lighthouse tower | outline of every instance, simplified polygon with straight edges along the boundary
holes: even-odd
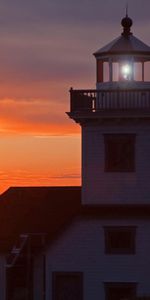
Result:
[[[148,66],[150,63],[150,47],[134,36],[131,30],[133,23],[131,19],[126,15],[121,22],[123,29],[121,35],[94,53],[96,60],[96,90],[77,90],[71,89],[70,94],[70,108],[69,117],[81,125],[82,131],[82,204],[91,205],[101,205],[105,204],[128,205],[150,204],[150,81],[148,81]]]
[[[143,43],[131,33],[132,21],[127,15],[120,21],[123,28],[120,36],[104,47],[94,53],[96,60],[96,90],[70,90],[70,108],[69,117],[79,124],[82,130],[82,203],[80,196],[80,188],[70,187],[62,190],[58,187],[58,192],[47,194],[50,207],[47,211],[50,223],[47,239],[50,235],[50,243],[46,243],[44,253],[44,263],[42,250],[33,264],[34,270],[35,300],[41,300],[46,295],[45,299],[60,300],[150,300],[150,82],[148,78],[150,59],[150,47]],[[45,279],[46,285],[43,281],[43,275]]]

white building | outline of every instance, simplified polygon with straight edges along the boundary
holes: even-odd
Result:
[[[29,236],[31,243],[38,232],[47,237],[46,241],[39,250],[30,252],[28,248],[20,248],[20,258],[10,260],[8,267],[13,269],[19,263],[22,253],[26,251],[28,259],[27,279],[32,292],[28,293],[26,298],[18,299],[51,300],[112,300],[129,299],[137,297],[150,297],[150,158],[150,82],[147,78],[150,59],[150,47],[139,40],[131,33],[132,20],[126,15],[122,22],[123,32],[119,37],[95,53],[97,68],[97,79],[96,90],[71,90],[71,108],[68,116],[81,125],[82,131],[82,195],[80,204],[80,189],[73,188],[56,191],[50,190],[41,190],[39,197],[39,190],[34,193],[34,189],[28,194],[24,191],[19,190],[13,197],[24,199],[37,198],[38,202],[32,202],[32,219],[36,224],[30,222],[20,228],[20,235],[30,230]],[[42,206],[46,210],[39,211]],[[37,222],[39,212],[40,222]],[[36,246],[33,241],[32,249]]]
[[[68,225],[46,249],[45,255],[46,265],[45,275],[46,279],[46,300],[71,300],[82,299],[87,300],[96,299],[116,300],[150,295],[150,170],[150,82],[146,80],[146,74],[150,57],[150,47],[139,40],[131,33],[132,20],[127,16],[121,22],[124,31],[119,37],[101,49],[94,53],[97,64],[97,79],[96,90],[71,90],[71,110],[67,115],[81,125],[82,131],[82,199],[81,209]],[[41,300],[38,270],[40,263],[40,255],[35,262],[35,300]]]

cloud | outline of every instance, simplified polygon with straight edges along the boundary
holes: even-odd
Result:
[[[121,15],[125,12],[126,0],[121,1],[119,0],[113,0],[113,13],[112,10],[112,0],[101,1],[99,0],[78,0],[74,1],[66,0],[57,0],[53,1],[47,0],[28,0],[24,1],[16,0],[1,0],[0,8],[1,10],[1,20],[2,24],[13,25],[17,27],[18,24],[22,23],[27,26],[30,24],[41,25],[42,22],[49,23],[55,22],[56,23],[64,22],[77,24],[79,22],[83,24],[88,22],[96,22],[100,20],[104,20],[106,22],[110,22],[118,17],[119,11]],[[145,0],[131,0],[129,7],[129,12],[135,15],[142,20],[149,19],[149,15],[150,5],[149,1]]]
[[[30,99],[30,101],[23,99],[20,102],[12,99],[0,99],[0,134],[20,134],[43,135],[60,135],[78,133],[79,131],[78,127],[74,125],[65,114],[66,108],[63,102],[62,103],[58,102],[40,99]]]
[[[0,180],[1,184],[0,189],[0,193],[4,192],[6,190],[11,186],[37,186],[38,183],[38,186],[60,186],[67,185],[65,186],[76,185],[81,185],[81,177],[79,173],[74,174],[68,173],[61,174],[57,173],[58,174],[53,175],[50,170],[46,171],[42,170],[39,172],[37,172],[33,170],[25,169],[27,170],[21,169],[16,169],[12,171],[11,170],[3,171],[0,172]]]
[[[0,179],[1,183],[4,182],[6,184],[10,182],[10,177],[13,185],[13,182],[17,183],[19,186],[24,180],[24,184],[29,184],[29,183],[31,179],[32,184],[40,180],[40,182],[42,182],[46,184],[52,180],[53,180],[54,183],[54,179],[79,179],[81,178],[80,174],[70,174],[72,173],[52,175],[48,172],[43,172],[45,171],[40,172],[40,174],[37,173],[29,170],[25,170],[21,169],[19,170],[9,171],[9,173],[4,171],[1,171],[0,174]]]
[[[52,176],[50,177],[53,179],[80,179],[81,177],[79,173],[75,174],[67,173],[69,174],[63,174]]]

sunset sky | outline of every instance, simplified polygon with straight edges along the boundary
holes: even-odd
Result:
[[[10,186],[52,185],[80,185],[80,127],[67,117],[65,112],[69,110],[69,88],[95,88],[95,59],[91,54],[122,33],[120,21],[125,14],[126,0],[18,0],[0,0],[0,167],[0,194]],[[133,18],[134,24],[132,30],[135,36],[150,44],[150,0],[128,0],[129,8],[129,16]]]

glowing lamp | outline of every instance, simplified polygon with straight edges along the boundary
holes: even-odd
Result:
[[[131,80],[132,76],[132,66],[129,64],[125,64],[121,66],[121,74],[122,76],[121,77],[125,80]]]

